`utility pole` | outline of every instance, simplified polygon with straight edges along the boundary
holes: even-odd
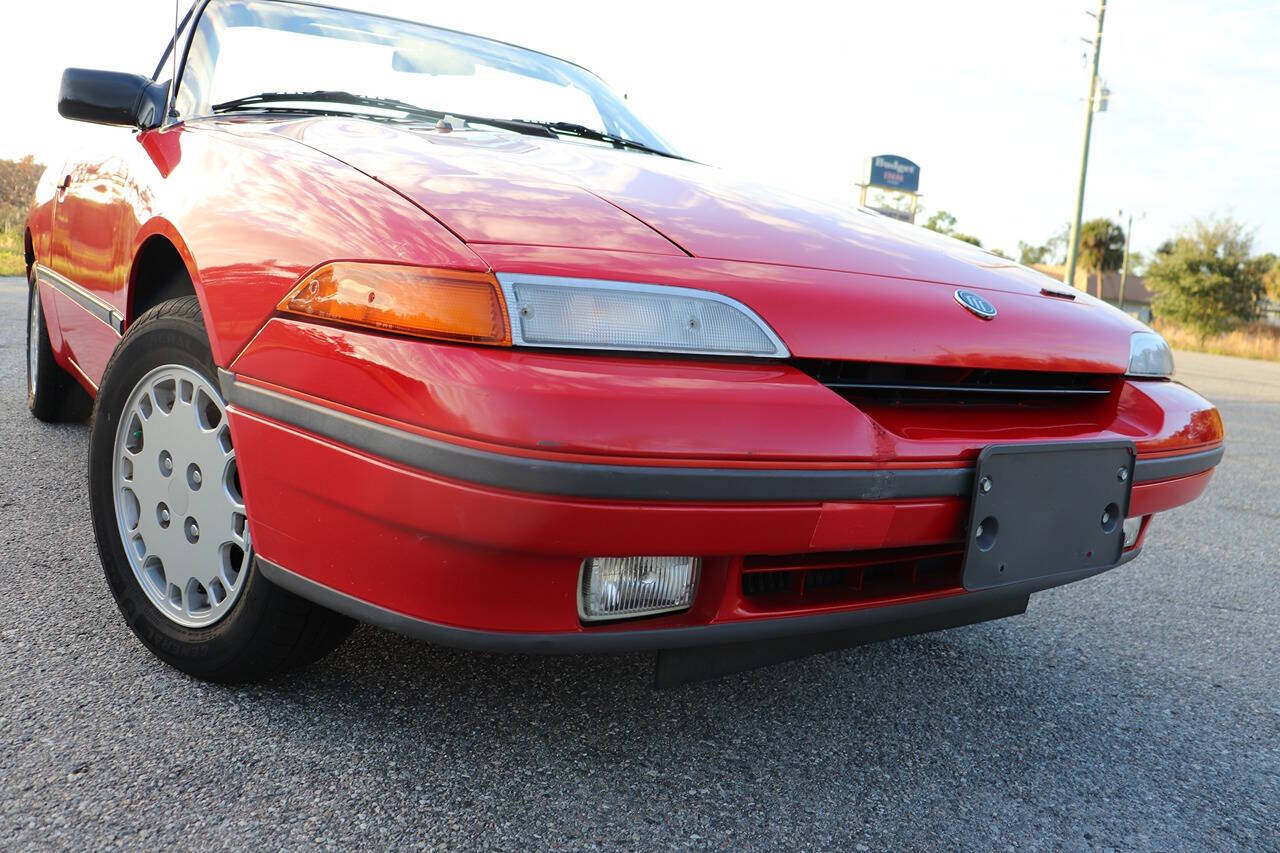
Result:
[[[1089,91],[1086,107],[1085,123],[1074,217],[1070,231],[1067,260],[1064,282],[1069,286],[1074,287],[1086,179],[1091,129],[1097,91],[1099,62],[1102,44],[1103,27],[1106,8],[1106,0],[1099,0],[1099,10],[1096,17],[1097,23],[1097,30],[1093,43],[1092,67],[1089,82]]]
[[[1132,212],[1128,216],[1128,221],[1125,233],[1126,235],[1121,277],[1119,287],[1119,291],[1118,308],[1124,309],[1125,291],[1130,254],[1130,244],[1134,219]],[[1146,216],[1145,212],[1138,217],[1139,221]]]

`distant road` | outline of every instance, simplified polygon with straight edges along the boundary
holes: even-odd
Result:
[[[1235,399],[1265,401],[1280,401],[1280,362],[1180,351],[1175,353],[1176,378],[1213,400]]]

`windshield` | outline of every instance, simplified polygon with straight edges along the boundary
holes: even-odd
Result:
[[[264,93],[342,92],[370,99],[395,100],[440,113],[579,125],[665,152],[673,148],[636,118],[597,76],[571,63],[530,50],[458,32],[368,14],[272,0],[213,0],[200,16],[184,67],[175,105],[180,120],[213,115],[216,106]],[[324,110],[385,116],[396,111],[368,105],[325,103]],[[290,108],[306,107],[307,99],[289,100]],[[279,102],[259,107],[283,108]]]

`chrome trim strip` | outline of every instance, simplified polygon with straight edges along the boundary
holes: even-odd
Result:
[[[219,381],[224,399],[239,408],[423,472],[466,482],[527,493],[586,498],[651,501],[816,502],[831,500],[862,501],[951,497],[967,498],[971,494],[973,468],[848,469],[842,470],[787,469],[758,469],[599,464],[550,460],[503,454],[457,445],[379,423],[269,389],[239,381],[233,372],[219,370]],[[1142,483],[1198,473],[1212,468],[1222,458],[1222,448],[1174,457],[1136,461],[1134,483]]]
[[[693,288],[559,276],[551,276],[503,272],[495,274],[502,288],[508,311],[513,345],[557,349],[576,349],[633,352],[649,352],[680,355],[709,355],[738,358],[784,359],[790,357],[789,349],[764,319],[748,306],[737,300],[717,292]],[[602,290],[667,295],[714,302],[728,306],[740,312],[753,322],[765,335],[774,348],[772,353],[758,354],[692,349],[663,349],[639,347],[605,346],[561,343],[527,342],[523,337],[515,288],[520,283],[535,285],[573,287]]]
[[[37,263],[34,268],[38,281],[42,281],[62,293],[119,334],[123,333],[123,316],[113,306],[99,298],[71,280],[43,265]]]

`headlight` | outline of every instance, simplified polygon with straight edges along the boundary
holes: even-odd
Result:
[[[544,276],[500,273],[497,277],[505,295],[514,345],[549,347],[780,358],[789,356],[787,348],[762,319],[744,304],[718,293],[678,287]]]
[[[1134,332],[1131,337],[1130,359],[1127,374],[1136,377],[1171,377],[1174,370],[1172,354],[1167,342],[1157,332]]]

